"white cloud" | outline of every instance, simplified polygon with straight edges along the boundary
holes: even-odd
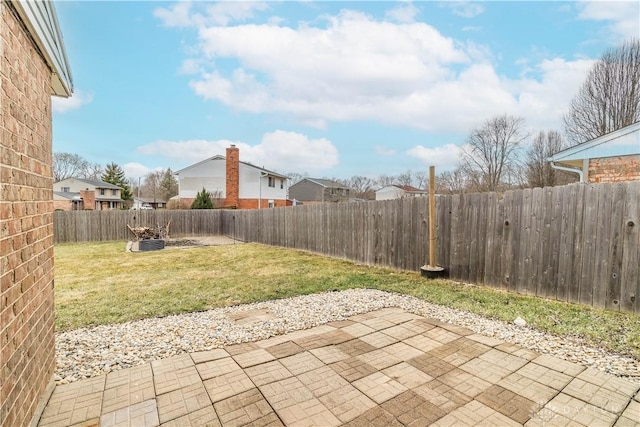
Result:
[[[640,3],[637,1],[580,1],[578,4],[579,11],[578,18],[584,20],[607,21],[611,22],[609,30],[616,39],[624,39],[634,37],[638,37],[640,33]]]
[[[410,23],[415,21],[415,19],[420,12],[420,11],[417,7],[413,5],[411,1],[401,1],[399,6],[389,10],[386,12],[386,16],[393,21],[401,23]]]
[[[240,149],[249,147],[248,145],[240,142],[227,140],[218,140],[214,141],[206,140],[197,140],[175,141],[160,140],[140,146],[136,150],[139,154],[147,156],[163,156],[173,160],[192,163],[201,161],[219,154],[224,155],[226,148],[233,144],[237,145]]]
[[[285,172],[301,172],[316,173],[326,171],[338,164],[338,152],[335,146],[326,138],[312,139],[300,133],[277,130],[264,134],[259,144],[253,146],[243,142],[224,140],[200,140],[172,141],[160,140],[138,147],[137,152],[143,155],[152,156],[163,156],[174,161],[194,163],[219,154],[225,155],[226,148],[233,144],[239,148],[241,161],[248,162],[267,169]]]
[[[452,9],[453,14],[466,18],[472,18],[481,14],[486,10],[483,5],[476,1],[454,0],[448,0],[450,1],[445,1],[441,4],[445,7]]]
[[[194,56],[186,61],[183,70],[194,73],[190,85],[196,94],[207,100],[219,102],[230,108],[258,114],[284,114],[309,127],[324,129],[332,122],[367,120],[393,125],[414,127],[428,131],[464,132],[483,118],[498,114],[522,114],[527,119],[546,128],[556,125],[586,74],[585,60],[569,61],[557,58],[527,62],[524,77],[512,79],[498,73],[494,65],[497,61],[487,46],[470,41],[462,42],[446,37],[433,27],[421,22],[397,23],[376,19],[359,12],[344,10],[334,16],[325,16],[320,24],[306,23],[291,27],[263,24],[224,26],[198,26],[199,43]],[[460,8],[467,3],[454,2],[450,7]]]
[[[158,167],[154,168],[150,168],[140,163],[134,162],[123,164],[122,168],[125,173],[125,176],[136,179],[139,178],[144,178],[148,174],[155,171],[164,170],[164,168]]]
[[[238,1],[221,1],[207,7],[207,13],[210,21],[216,24],[225,26],[234,21],[246,21],[246,20],[254,17],[254,12],[267,10],[268,6],[266,2]]]
[[[153,13],[155,17],[159,18],[165,26],[172,27],[186,27],[202,20],[197,18],[202,16],[200,15],[193,15],[191,12],[191,7],[192,3],[189,1],[179,1],[170,8],[156,8]]]
[[[181,27],[211,25],[217,25],[226,26],[235,21],[242,22],[254,17],[256,11],[264,11],[268,9],[268,5],[266,2],[238,1],[222,1],[211,4],[207,3],[204,13],[194,11],[192,5],[192,1],[181,1],[168,8],[156,8],[153,13],[155,17],[159,18],[166,27]]]
[[[52,96],[52,110],[57,113],[64,113],[68,111],[78,109],[84,105],[91,103],[93,99],[93,95],[90,93],[86,93],[80,90],[75,90],[72,96],[68,98],[64,98],[55,96]]]
[[[527,118],[527,125],[539,128],[547,128],[562,129],[562,118],[571,100],[582,85],[586,76],[595,61],[585,59],[570,61],[556,58],[549,60],[543,60],[531,70],[541,77],[535,78],[529,78],[525,77],[517,81],[505,82],[505,86],[511,91],[518,94],[518,107],[516,113]]]
[[[447,170],[453,169],[458,165],[458,161],[461,149],[457,145],[451,144],[447,144],[443,146],[432,148],[427,148],[421,145],[412,148],[407,150],[406,154],[411,157],[418,159],[429,166],[434,165],[436,169]]]

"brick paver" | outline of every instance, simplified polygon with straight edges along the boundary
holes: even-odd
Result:
[[[350,356],[357,356],[374,350],[377,348],[372,345],[360,339],[354,339],[337,345],[336,348],[346,354]]]
[[[287,378],[292,376],[291,372],[284,367],[279,361],[276,360],[259,365],[250,367],[245,370],[246,373],[256,386],[260,386],[283,379]]]
[[[272,408],[257,389],[254,388],[216,403],[213,405],[222,425],[224,426],[261,425],[269,425],[277,422],[277,418]]]
[[[251,389],[255,387],[254,383],[250,379],[243,370],[239,369],[212,378],[204,381],[204,385],[212,402],[216,402],[222,400]]]
[[[133,426],[300,426],[448,426],[459,425],[532,426],[599,425],[636,426],[640,417],[640,385],[608,374],[474,333],[465,328],[418,316],[396,308],[388,308],[257,342],[237,344],[224,348],[176,356],[56,388],[41,416],[39,425],[48,427]],[[249,322],[271,313],[251,311],[234,315],[237,322]]]
[[[163,423],[196,411],[211,405],[211,401],[203,384],[197,383],[192,385],[185,387],[157,396],[157,405],[160,422]]]
[[[522,424],[526,423],[531,417],[532,411],[535,407],[535,403],[518,394],[497,385],[493,385],[474,398],[479,402]]]
[[[150,399],[118,410],[106,413],[100,418],[100,427],[120,427],[137,426],[154,427],[160,425],[155,399]]]
[[[241,370],[241,368],[231,356],[224,358],[212,361],[206,362],[196,365],[197,372],[198,372],[202,380],[209,379],[236,371]]]
[[[319,397],[319,401],[327,408],[342,422],[348,422],[370,409],[378,405],[361,392],[350,384],[347,384],[342,387],[329,392]]]
[[[391,414],[404,425],[421,425],[428,426],[447,414],[445,411],[437,406],[429,402],[419,395],[414,392],[409,390],[383,403],[381,407]]]
[[[237,364],[243,368],[246,368],[274,360],[275,358],[273,355],[264,349],[259,348],[251,351],[234,355],[233,357]]]
[[[432,380],[433,378],[421,371],[405,362],[402,362],[385,369],[382,372],[391,378],[393,378],[401,384],[410,389],[417,387]]]
[[[376,372],[352,383],[353,385],[377,403],[381,403],[386,401],[407,390],[407,388],[400,383],[381,372]]]
[[[287,341],[282,343],[272,346],[266,348],[266,352],[267,351],[276,358],[281,358],[293,355],[305,351],[305,349],[297,344],[291,341]]]
[[[293,375],[299,375],[317,368],[319,368],[326,365],[322,361],[309,352],[305,351],[305,352],[296,354],[279,360]]]
[[[352,382],[356,380],[360,379],[377,371],[375,368],[357,357],[353,357],[330,365],[332,369],[348,381]]]

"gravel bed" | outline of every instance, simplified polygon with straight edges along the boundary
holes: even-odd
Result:
[[[573,337],[559,337],[533,329],[490,319],[477,315],[425,302],[413,297],[368,289],[357,289],[337,292],[330,292],[199,312],[74,330],[56,334],[56,350],[57,368],[55,378],[59,385],[187,352],[205,351],[237,343],[260,340],[292,331],[314,327],[329,322],[387,307],[399,307],[409,312],[466,327],[478,333],[513,343],[540,353],[552,355],[640,383],[640,364],[637,360],[611,353]],[[275,319],[240,325],[229,317],[236,313],[255,309],[266,310],[274,315]]]

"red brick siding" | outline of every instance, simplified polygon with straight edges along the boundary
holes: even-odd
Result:
[[[588,182],[596,183],[600,183],[640,180],[640,155],[631,155],[629,156],[623,156],[607,158],[593,159],[589,160],[589,169]]]
[[[268,199],[239,199],[238,209],[257,209],[260,201],[261,208],[268,208]],[[274,200],[274,207],[278,207],[291,206],[293,201],[286,200]]]
[[[0,247],[0,426],[27,426],[35,414],[36,408],[52,379],[55,365],[54,348],[53,274],[53,221],[51,100],[50,96],[51,71],[33,46],[24,29],[6,2],[0,2]]]

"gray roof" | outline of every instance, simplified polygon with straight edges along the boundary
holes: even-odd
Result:
[[[306,180],[317,184],[323,187],[328,188],[343,188],[348,189],[350,188],[338,182],[331,180],[327,179],[309,178],[304,178],[303,181]]]
[[[122,189],[122,188],[113,184],[109,183],[99,180],[94,180],[82,178],[73,178],[79,181],[84,182],[88,184],[98,188],[117,189]]]
[[[238,162],[245,165],[259,170],[264,173],[268,175],[274,176],[279,178],[288,179],[289,177],[285,175],[265,169],[244,161],[240,161]],[[183,171],[184,171],[208,161],[215,160],[221,160],[226,161],[226,157],[221,155],[216,155],[186,167],[174,172],[174,175],[179,175]]]
[[[76,192],[64,192],[54,191],[54,194],[61,197],[71,200],[82,200],[80,193]]]

